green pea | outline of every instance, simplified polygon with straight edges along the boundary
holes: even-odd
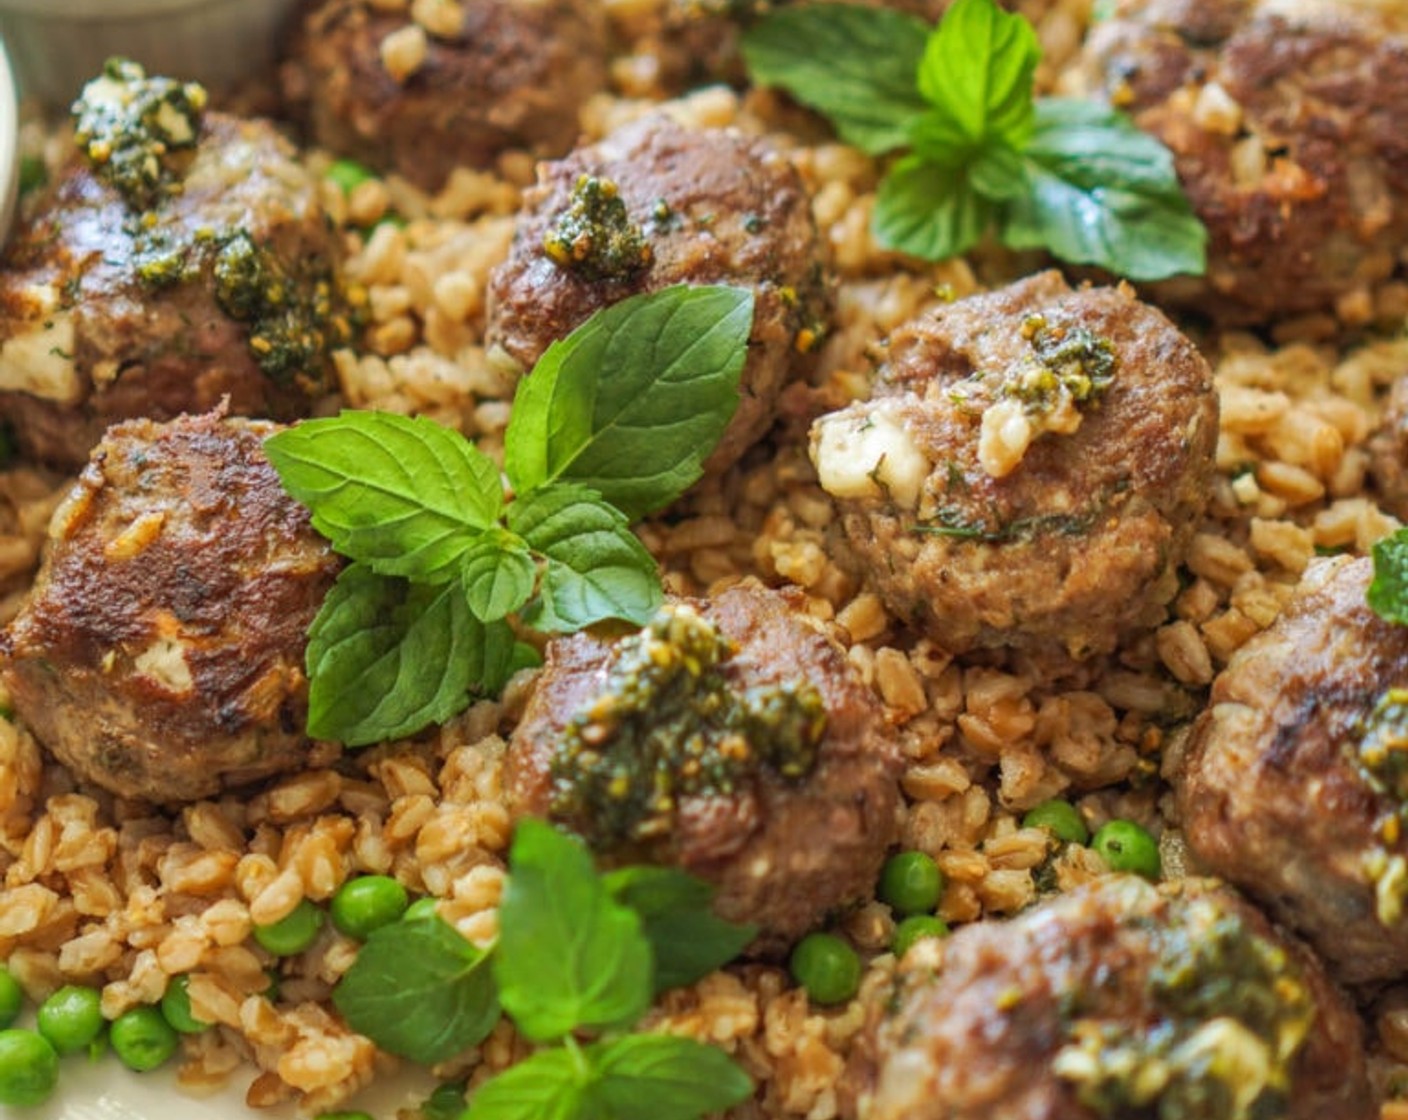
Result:
[[[877,894],[880,899],[901,915],[915,914],[932,910],[937,904],[944,888],[944,877],[934,860],[925,853],[918,851],[905,851],[892,856],[883,867]]]
[[[154,1006],[139,1006],[124,1013],[112,1022],[109,1033],[112,1048],[120,1061],[133,1071],[144,1072],[158,1068],[174,1054],[179,1044],[179,1036]]]
[[[188,1034],[201,1033],[209,1029],[213,1024],[195,1017],[192,1011],[188,988],[190,980],[189,974],[183,974],[171,979],[159,1003],[160,1010],[167,1023],[179,1033]]]
[[[1052,799],[1039,804],[1027,812],[1022,821],[1023,828],[1045,828],[1058,840],[1083,846],[1090,838],[1089,829],[1080,813],[1070,802],[1059,799]]]
[[[324,922],[324,913],[307,899],[303,899],[288,915],[271,924],[253,927],[255,940],[270,953],[276,956],[292,956],[303,952],[313,944]]]
[[[1091,845],[1113,871],[1134,873],[1151,880],[1157,880],[1161,874],[1161,859],[1157,842],[1151,834],[1135,822],[1117,818],[1108,822],[1098,830]]]
[[[100,993],[94,988],[71,985],[59,989],[42,1002],[37,1013],[37,1029],[61,1056],[77,1053],[88,1048],[101,1034],[106,1023],[102,1015]]]
[[[849,1001],[858,991],[862,973],[862,965],[858,954],[845,940],[832,934],[817,932],[805,936],[794,948],[789,960],[789,966],[792,976],[807,992],[812,1001],[821,1004],[835,1004]]]
[[[348,880],[334,895],[330,905],[330,916],[335,927],[348,936],[363,941],[374,930],[398,920],[407,910],[409,902],[405,888],[393,878],[382,875],[368,875]]]
[[[410,904],[403,915],[402,920],[407,921],[418,921],[438,916],[437,906],[439,900],[433,896],[425,896]]]
[[[0,1104],[12,1107],[31,1107],[44,1102],[52,1093],[57,1082],[59,1060],[57,1052],[47,1040],[35,1032],[17,1029],[0,1030]]]
[[[345,193],[349,193],[360,184],[376,177],[373,171],[357,161],[349,159],[338,159],[332,163],[325,174],[325,178],[335,184]]]
[[[0,967],[0,1029],[8,1027],[16,1021],[23,1007],[24,995],[22,988],[6,968]]]
[[[915,942],[928,938],[942,938],[948,936],[950,932],[949,926],[943,919],[933,915],[921,914],[909,916],[897,924],[893,936],[891,945],[895,958],[903,958]]]

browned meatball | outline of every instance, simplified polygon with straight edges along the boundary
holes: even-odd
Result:
[[[120,795],[162,802],[187,801],[215,794],[223,788],[302,765],[305,758],[307,685],[302,667],[307,629],[334,579],[340,563],[310,526],[306,511],[285,494],[261,447],[277,425],[205,415],[158,424],[140,419],[113,426],[52,520],[44,563],[24,609],[0,637],[0,669],[17,713],[44,746],[77,774]]]
[[[599,309],[629,296],[678,284],[731,284],[751,287],[756,295],[755,315],[736,413],[705,468],[717,471],[731,464],[772,425],[776,396],[816,337],[827,309],[820,246],[806,189],[786,158],[763,144],[728,131],[685,128],[663,114],[655,113],[558,162],[539,167],[539,184],[526,195],[509,258],[492,273],[488,297],[488,338],[528,370],[552,341],[561,338]],[[549,246],[565,244],[568,250],[550,256]]]
[[[942,945],[942,967],[902,967],[896,992],[883,991],[871,1038],[875,1066],[863,1091],[861,1115],[873,1120],[1094,1120],[1121,1117],[1188,1117],[1368,1120],[1378,1114],[1370,1099],[1359,1019],[1307,950],[1281,937],[1265,918],[1230,891],[1208,881],[1189,880],[1156,888],[1135,877],[1111,877],[1061,895],[1006,923],[984,922],[964,928]]]
[[[777,948],[806,931],[831,910],[869,895],[896,828],[898,751],[883,731],[881,708],[841,653],[803,614],[796,594],[740,585],[708,600],[676,600],[649,628],[613,643],[585,632],[550,643],[545,669],[508,749],[509,786],[516,813],[554,818],[584,835],[598,852],[613,860],[673,863],[716,885],[719,915],[761,926],[760,947]]]
[[[1175,785],[1188,844],[1201,864],[1262,900],[1278,920],[1303,933],[1342,980],[1353,983],[1402,976],[1408,969],[1408,922],[1401,913],[1408,890],[1408,844],[1400,822],[1408,796],[1401,747],[1408,729],[1408,628],[1387,623],[1370,610],[1364,597],[1373,573],[1370,559],[1337,558],[1313,563],[1289,608],[1273,626],[1243,646],[1213,684],[1210,706],[1199,719]]]
[[[1370,469],[1379,492],[1380,504],[1400,519],[1408,520],[1408,377],[1400,377],[1395,383],[1389,395],[1379,427],[1372,435],[1369,442]]]
[[[1399,262],[1408,224],[1408,37],[1362,5],[1250,0],[1123,0],[1117,17],[1094,27],[1081,64],[1067,77],[1074,91],[1102,93],[1173,150],[1181,182],[1210,233],[1207,281],[1160,286],[1160,296],[1189,303],[1225,322],[1248,322],[1329,308],[1340,296],[1386,278]]]
[[[315,142],[398,174],[426,189],[438,189],[455,167],[486,168],[506,149],[523,149],[539,156],[560,156],[577,140],[579,107],[606,84],[604,21],[597,0],[473,0],[436,9],[450,24],[424,27],[405,13],[361,0],[322,0],[308,5],[282,73],[286,101],[307,120]]]
[[[293,149],[268,122],[201,113],[193,149],[169,152],[174,167],[166,191],[128,193],[105,170],[114,167],[77,155],[36,214],[18,230],[0,268],[0,414],[10,419],[24,453],[62,466],[81,466],[109,423],[131,417],[165,418],[215,408],[226,396],[232,413],[290,419],[302,414],[331,378],[330,348],[348,332],[332,286],[341,245],[318,202],[316,183],[295,159]],[[162,79],[137,78],[128,72],[90,84],[109,99],[151,92]]]
[[[1156,310],[1137,301],[1126,287],[1073,291],[1051,271],[1002,290],[941,307],[896,331],[871,399],[819,418],[812,429],[812,455],[822,486],[838,500],[837,531],[848,557],[894,612],[955,653],[978,647],[1013,646],[1059,659],[1110,651],[1126,634],[1156,622],[1176,587],[1175,574],[1206,501],[1217,434],[1217,406],[1210,370],[1189,341]]]

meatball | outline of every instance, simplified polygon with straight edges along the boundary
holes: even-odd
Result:
[[[285,494],[262,449],[276,425],[208,414],[161,423],[133,420],[112,427],[51,522],[44,563],[22,611],[0,638],[0,673],[16,712],[43,745],[78,775],[122,796],[165,802],[188,801],[305,763],[307,687],[303,666],[307,631],[341,564],[310,526],[307,512]]]
[[[1369,1120],[1378,1113],[1371,1103],[1359,1019],[1307,950],[1283,938],[1260,914],[1226,888],[1195,879],[1156,888],[1135,877],[1110,877],[1058,896],[1006,923],[984,922],[964,928],[941,946],[941,968],[901,967],[895,992],[881,992],[889,1006],[876,1008],[869,1040],[874,1069],[862,1069],[862,1115],[872,1120],[1090,1120],[1102,1117],[1189,1117]]]
[[[1217,432],[1217,404],[1210,370],[1191,343],[1156,310],[1137,301],[1127,287],[1072,291],[1057,273],[1048,271],[1000,291],[943,306],[896,331],[870,399],[817,419],[810,447],[822,486],[836,499],[842,555],[873,585],[892,611],[953,652],[1008,645],[1059,661],[1110,651],[1126,634],[1156,622],[1176,589],[1176,572],[1207,499]]]
[[[574,144],[579,134],[578,108],[606,84],[606,27],[597,0],[475,0],[429,7],[433,17],[417,23],[402,10],[362,0],[322,0],[307,9],[282,71],[284,97],[294,112],[306,118],[313,139],[320,145],[399,174],[426,190],[438,189],[455,167],[486,168],[506,149],[524,149],[540,157],[560,156]]]
[[[676,600],[645,630],[614,642],[585,633],[554,640],[548,647],[546,666],[508,749],[508,785],[516,813],[550,817],[578,831],[608,860],[672,863],[716,885],[715,909],[726,919],[758,923],[761,949],[777,948],[814,926],[828,911],[871,894],[886,848],[896,836],[899,756],[884,732],[881,708],[840,651],[800,612],[801,595],[744,585],[707,600]]]
[[[1207,277],[1202,282],[1175,281],[1158,289],[1162,298],[1189,304],[1226,323],[1255,323],[1278,316],[1326,310],[1341,297],[1385,279],[1398,264],[1408,225],[1408,37],[1382,13],[1370,13],[1367,5],[1287,3],[1256,0],[1123,0],[1117,17],[1096,26],[1066,84],[1074,92],[1101,93],[1172,149],[1182,184],[1210,234]]]
[[[599,309],[629,296],[681,283],[742,285],[754,289],[756,301],[748,358],[741,375],[739,407],[705,469],[720,470],[731,464],[771,426],[778,394],[816,338],[827,309],[820,245],[805,187],[787,159],[763,144],[728,131],[688,129],[662,113],[644,118],[559,162],[539,167],[539,184],[526,195],[509,258],[493,271],[488,294],[488,340],[529,370],[550,343],[564,336]]]
[[[1314,562],[1285,613],[1267,630],[1245,644],[1213,683],[1209,706],[1197,721],[1175,785],[1188,845],[1203,867],[1238,884],[1265,903],[1278,920],[1304,934],[1342,980],[1353,983],[1401,976],[1408,968],[1408,923],[1401,914],[1408,891],[1408,839],[1402,837],[1401,817],[1408,798],[1408,776],[1401,776],[1402,744],[1408,731],[1408,628],[1382,621],[1367,605],[1365,595],[1373,573],[1369,558],[1333,558]]]
[[[0,404],[25,454],[65,467],[79,467],[110,422],[137,417],[160,419],[214,408],[227,398],[232,413],[288,419],[304,414],[332,377],[331,348],[346,339],[349,326],[339,311],[332,274],[340,255],[340,242],[319,204],[316,181],[295,161],[293,149],[266,120],[241,120],[203,109],[203,90],[146,76],[133,64],[111,63],[109,74],[89,85],[84,98],[105,131],[79,132],[89,138],[30,220],[18,230],[0,268]],[[158,149],[165,149],[160,178],[149,179],[137,159]],[[161,139],[156,119],[187,135],[187,144]]]
[[[1400,377],[1395,383],[1389,395],[1379,427],[1370,438],[1368,446],[1370,470],[1379,491],[1381,505],[1402,520],[1408,520],[1408,377]]]

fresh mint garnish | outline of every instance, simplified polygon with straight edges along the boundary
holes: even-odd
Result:
[[[632,297],[600,310],[566,338],[549,346],[516,394],[505,439],[505,469],[516,490],[522,492],[556,482],[574,482],[590,488],[632,520],[668,505],[702,475],[702,465],[720,438],[738,403],[738,385],[752,323],[754,298],[751,290],[726,286],[676,287]]]
[[[457,584],[420,585],[378,574],[365,564],[354,563],[341,573],[310,628],[306,660],[310,679],[308,731],[314,738],[336,739],[355,745],[398,738],[449,718],[464,708],[472,691],[494,694],[506,682],[515,636],[504,621],[484,623],[475,618]]]
[[[747,288],[678,286],[623,301],[599,312],[550,349],[518,387],[505,440],[505,471],[515,496],[508,500],[498,466],[462,436],[427,419],[358,411],[305,422],[265,440],[266,453],[288,492],[310,510],[313,526],[354,563],[343,573],[312,624],[306,661],[310,682],[309,734],[357,746],[409,735],[457,714],[476,695],[495,695],[515,668],[532,662],[531,647],[516,644],[509,617],[545,633],[570,632],[609,618],[644,624],[663,600],[656,562],[631,531],[629,519],[671,503],[694,481],[735,410],[755,300]]]
[[[464,438],[432,420],[378,412],[345,412],[338,418],[308,421],[266,440],[265,451],[288,493],[311,510],[313,526],[344,556],[364,562],[382,574],[403,576],[421,582],[443,582],[454,578],[454,564],[480,534],[497,523],[505,502],[498,466]]]
[[[689,1120],[732,1107],[752,1094],[751,1080],[722,1051],[686,1038],[627,1033],[665,984],[650,932],[696,928],[709,947],[679,950],[723,964],[725,945],[741,948],[754,934],[751,928],[730,926],[707,911],[712,888],[675,869],[632,867],[598,877],[585,846],[541,821],[525,820],[515,830],[499,920],[499,940],[482,953],[439,918],[397,922],[374,931],[334,992],[334,1002],[350,1026],[389,1051],[425,1064],[445,1060],[486,1038],[503,1009],[524,1037],[550,1045],[473,1090],[466,1120]]]
[[[710,907],[713,892],[708,884],[676,869],[656,866],[633,866],[609,872],[604,878],[606,888],[617,901],[633,909],[641,919],[643,933],[652,946],[655,963],[655,988],[657,992],[691,984],[735,958],[757,934],[756,925],[731,923],[715,915]]]
[[[509,527],[546,561],[536,598],[523,615],[525,623],[547,633],[576,631],[604,619],[617,618],[643,623],[655,614],[663,599],[654,559],[631,531],[627,517],[587,487],[560,483],[531,492],[514,503],[509,512]]]
[[[351,1028],[372,1038],[384,1050],[428,1065],[447,1060],[486,1039],[501,1013],[487,956],[442,919],[433,915],[425,920],[397,923],[374,930],[360,948],[355,963],[333,991],[333,1003]]]
[[[1374,576],[1367,593],[1367,601],[1372,610],[1387,621],[1399,624],[1408,624],[1408,526],[1376,543],[1372,549]]]
[[[1042,248],[1069,262],[1098,265],[1134,279],[1149,280],[1205,271],[1207,233],[1182,192],[1169,149],[1114,108],[1093,102],[1034,97],[1033,76],[1042,52],[1030,24],[987,0],[957,0],[934,30],[908,17],[877,19],[883,13],[842,4],[815,4],[776,10],[748,29],[743,52],[754,81],[776,86],[829,118],[843,138],[874,155],[897,153],[878,189],[871,223],[880,245],[934,261],[954,256],[974,246],[989,230],[1014,249]]]
[[[499,950],[494,956],[494,972],[504,1006],[525,1038],[541,1042],[557,1039],[580,1027],[603,1028],[632,1024],[648,1008],[652,995],[653,958],[636,913],[613,899],[594,871],[592,858],[584,846],[541,821],[526,819],[517,826],[510,851],[511,872],[501,901]]]

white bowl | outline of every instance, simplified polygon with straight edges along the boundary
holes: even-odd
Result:
[[[67,109],[88,79],[97,75],[108,58],[119,54],[143,64],[149,73],[200,81],[215,89],[264,72],[276,56],[280,32],[297,0],[0,0],[0,34],[7,46],[22,97],[36,97],[52,107]]]
[[[14,216],[17,199],[19,171],[18,136],[18,106],[14,79],[5,42],[0,38],[0,244],[4,243],[8,236]]]

